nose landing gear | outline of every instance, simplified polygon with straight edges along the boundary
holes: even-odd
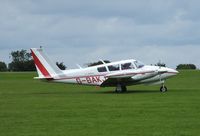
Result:
[[[160,76],[160,82],[162,82],[162,86],[160,88],[160,92],[166,92],[167,91],[167,87],[164,85],[165,81],[166,80],[161,80],[161,74]]]
[[[160,92],[166,92],[167,91],[167,87],[163,84],[162,85],[160,88]]]

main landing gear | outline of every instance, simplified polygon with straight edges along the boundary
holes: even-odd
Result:
[[[166,92],[167,91],[167,87],[163,84],[162,85],[160,88],[160,92]]]
[[[118,84],[115,90],[116,93],[122,93],[127,91],[127,89],[125,85]],[[167,88],[164,84],[164,82],[160,88],[160,92],[167,92],[168,89]]]
[[[124,85],[118,84],[115,90],[115,92],[120,93],[128,91],[127,90],[126,86]]]

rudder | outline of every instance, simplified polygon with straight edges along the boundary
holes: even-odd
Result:
[[[44,52],[42,48],[31,48],[30,51],[31,49],[32,56],[34,60],[34,61],[38,74],[39,77],[37,78],[48,78],[46,79],[50,78],[53,78],[58,75],[63,73],[62,72],[59,68],[58,68],[56,64],[52,62],[49,58]]]

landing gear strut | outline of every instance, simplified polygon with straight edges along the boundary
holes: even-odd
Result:
[[[166,92],[167,91],[167,87],[163,84],[160,88],[160,92]]]
[[[126,86],[124,85],[119,84],[119,86],[118,84],[115,90],[115,92],[120,93],[128,91],[127,90]]]

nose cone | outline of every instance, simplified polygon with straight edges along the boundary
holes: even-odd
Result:
[[[167,68],[167,73],[171,75],[172,76],[177,75],[179,72],[176,70],[175,69]]]

